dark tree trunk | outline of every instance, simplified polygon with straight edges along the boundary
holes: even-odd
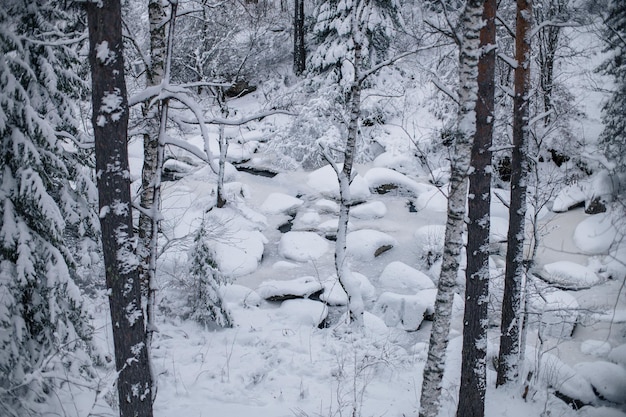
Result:
[[[90,43],[89,58],[92,76],[92,97],[93,113],[92,118],[95,140],[96,165],[101,227],[107,286],[110,292],[109,298],[116,365],[119,374],[117,382],[121,417],[152,417],[152,382],[148,364],[148,354],[145,344],[144,316],[141,306],[141,291],[134,246],[127,144],[128,109],[122,46],[121,9],[119,0],[101,0],[101,3],[91,2],[86,3]]]
[[[493,132],[494,110],[494,85],[496,50],[496,35],[495,20],[497,5],[496,0],[486,0],[484,4],[483,17],[485,23],[480,32],[481,55],[478,65],[478,99],[476,103],[476,130],[472,146],[469,179],[467,264],[466,271],[466,289],[463,336],[461,379],[457,416],[483,416],[486,387],[487,316],[488,312],[489,254],[491,183],[491,148]]]
[[[295,0],[294,27],[294,73],[297,75],[301,75],[305,70],[306,55],[305,44],[304,15],[304,0]]]
[[[505,283],[502,311],[500,346],[496,386],[517,380],[520,346],[522,282],[525,276],[524,251],[527,180],[529,173],[529,163],[526,155],[528,150],[528,124],[530,80],[530,55],[531,51],[530,38],[532,11],[532,0],[517,0],[516,33],[516,54],[517,66],[515,70],[514,83],[515,88],[513,118],[513,146],[511,166],[511,200],[509,212],[509,226],[507,238],[508,243],[506,258]]]

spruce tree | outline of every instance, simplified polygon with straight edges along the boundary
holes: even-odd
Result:
[[[0,415],[18,416],[41,411],[67,368],[85,371],[89,364],[80,362],[79,351],[88,349],[91,332],[83,306],[81,293],[73,280],[75,266],[68,231],[72,230],[73,242],[94,230],[95,216],[90,211],[88,203],[93,194],[93,186],[82,165],[85,155],[80,146],[75,104],[83,86],[76,74],[78,59],[68,39],[74,17],[57,1],[37,1],[30,2],[5,2],[0,9],[0,319]]]

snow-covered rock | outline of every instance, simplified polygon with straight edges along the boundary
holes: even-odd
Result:
[[[262,298],[253,290],[244,286],[236,284],[229,284],[224,286],[220,286],[219,289],[220,294],[224,302],[237,305],[245,308],[261,306]]]
[[[286,194],[274,192],[270,194],[265,200],[262,204],[260,208],[264,213],[271,214],[288,213],[292,213],[299,207],[303,204],[303,201],[298,198]]]
[[[577,323],[579,304],[573,296],[564,291],[556,289],[546,289],[540,294],[532,294],[529,298],[529,307],[530,311],[539,315],[539,321],[540,331],[543,336],[550,336],[559,339],[570,338]]]
[[[227,276],[242,276],[254,272],[262,258],[264,250],[264,244],[268,242],[266,237],[258,230],[229,230],[225,232],[225,238],[212,242],[212,248],[215,253],[215,260],[220,271]]]
[[[579,223],[574,232],[574,242],[579,249],[588,254],[595,255],[608,253],[610,247],[614,244],[617,233],[617,230],[613,222],[614,220],[610,213],[601,213],[589,217]]]
[[[608,342],[600,340],[586,340],[581,343],[580,349],[582,353],[593,356],[600,357],[606,357],[611,350],[611,346]]]
[[[547,282],[561,289],[577,290],[589,288],[600,283],[603,280],[594,271],[582,265],[568,261],[558,261],[556,262],[544,265],[543,270],[540,275]]]
[[[396,193],[405,194],[413,196],[417,196],[422,193],[428,191],[430,187],[426,185],[418,183],[405,175],[392,169],[380,167],[373,167],[365,173],[364,177],[368,184],[371,191],[381,194],[385,194],[391,191]]]
[[[339,197],[339,183],[335,172],[330,164],[324,166],[308,174],[307,185],[325,197],[336,199]],[[352,180],[350,186],[350,196],[353,201],[366,201],[371,194],[366,180],[361,175],[357,174]],[[343,166],[339,163],[339,169]]]
[[[623,344],[612,349],[610,353],[608,355],[608,359],[614,362],[615,363],[623,365],[621,366],[626,366],[626,344]]]
[[[264,281],[256,290],[257,294],[264,299],[272,301],[278,301],[297,298],[307,298],[314,294],[319,293],[323,290],[323,286],[316,277],[306,276],[290,280],[283,281],[281,280],[272,280]]]
[[[590,406],[586,406],[579,409],[577,416],[582,417],[626,417],[626,413],[617,409],[609,407],[603,406],[598,407]]]
[[[413,331],[417,330],[422,322],[430,300],[425,300],[421,295],[414,295],[398,294],[390,292],[385,292],[380,295],[374,307],[374,313],[381,317],[388,327],[397,327],[409,331]]]
[[[425,274],[401,262],[397,261],[389,263],[382,272],[379,278],[379,283],[382,288],[386,290],[401,294],[414,294],[418,291],[435,287],[433,281]]]
[[[427,225],[418,228],[414,233],[417,251],[418,256],[425,261],[428,266],[432,265],[442,256],[445,238],[445,225]]]
[[[384,203],[380,201],[372,201],[355,206],[350,209],[350,216],[360,219],[368,220],[380,218],[384,217],[387,212],[387,209]]]
[[[281,319],[290,324],[315,327],[320,325],[328,315],[328,309],[326,305],[319,301],[304,299],[291,299],[282,302],[276,313]]]
[[[553,202],[552,211],[557,212],[564,212],[572,208],[584,203],[587,197],[587,193],[585,192],[584,185],[580,183],[575,183],[565,187],[558,193]]]
[[[317,200],[314,205],[317,210],[322,214],[335,214],[335,215],[339,213],[339,204],[331,200],[325,199]]]
[[[447,212],[447,196],[444,194],[446,187],[442,187],[442,189],[437,188],[433,188],[430,190],[420,194],[417,198],[415,204],[416,209],[419,211],[426,209],[436,212],[443,213]]]
[[[599,396],[609,401],[620,404],[626,403],[626,368],[620,365],[604,361],[597,361],[595,362],[582,362],[574,365],[574,369],[588,380],[595,389]]]
[[[388,250],[397,245],[397,240],[385,233],[379,231],[367,229],[364,229],[348,233],[347,240],[347,249],[349,254],[358,259],[363,260],[371,260]]]
[[[297,214],[293,222],[293,230],[308,230],[316,228],[320,222],[321,218],[318,212],[314,210],[308,210]]]
[[[279,243],[278,251],[285,258],[297,261],[303,262],[317,259],[324,255],[329,249],[329,244],[327,240],[312,232],[293,231],[283,234]]]

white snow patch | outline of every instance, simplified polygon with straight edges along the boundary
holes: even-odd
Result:
[[[304,299],[295,299],[291,300],[282,301],[280,308],[276,311],[276,315],[280,317],[281,321],[291,324],[302,326],[316,327],[328,316],[328,310],[325,304],[319,301]]]
[[[347,240],[347,249],[349,254],[360,260],[372,260],[377,256],[377,252],[382,248],[389,246],[393,247],[397,245],[396,239],[385,233],[379,231],[367,229],[364,229],[348,233]]]
[[[372,201],[355,206],[350,209],[350,215],[356,218],[366,220],[375,219],[384,217],[387,212],[386,206],[383,202],[379,201]]]
[[[568,210],[572,207],[581,204],[586,200],[587,196],[583,185],[579,182],[565,187],[558,193],[553,202],[552,211],[557,212],[564,212]]]
[[[610,353],[608,355],[608,359],[623,366],[626,366],[626,344],[623,344],[612,349]]]
[[[447,212],[447,197],[444,193],[442,189],[432,187],[434,188],[421,194],[417,197],[415,206],[418,211],[424,210],[426,209],[434,212],[445,213]]]
[[[608,342],[600,340],[586,340],[581,343],[580,349],[582,353],[593,356],[600,357],[606,357],[611,350],[611,346]]]
[[[280,254],[285,258],[301,262],[318,259],[328,251],[329,247],[329,242],[314,232],[296,231],[291,231],[284,234],[281,238],[278,249]]]
[[[263,203],[260,208],[263,212],[269,214],[290,213],[292,212],[303,204],[303,201],[295,197],[286,194],[280,193],[275,192],[270,194]]]
[[[576,290],[588,288],[598,284],[603,280],[593,271],[586,267],[576,263],[568,261],[558,261],[556,262],[544,265],[544,271],[546,272],[541,275],[544,280],[560,288]]]
[[[306,276],[290,280],[274,280],[264,281],[256,290],[257,294],[264,299],[297,298],[306,298],[322,290],[323,286],[317,278],[310,276]]]
[[[425,274],[399,261],[389,263],[382,272],[379,278],[379,284],[386,290],[401,294],[414,294],[418,291],[435,287],[433,281]]]
[[[380,167],[375,167],[367,171],[364,176],[370,190],[374,192],[377,191],[383,194],[388,191],[381,191],[381,188],[387,187],[392,192],[407,193],[414,196],[417,196],[422,193],[428,191],[431,187],[427,185],[418,183],[405,175],[392,169]]]
[[[596,255],[608,253],[609,249],[614,242],[617,235],[617,231],[613,221],[612,216],[608,213],[602,213],[591,216],[579,223],[574,232],[574,242],[579,249],[588,254]]]
[[[596,390],[600,396],[609,401],[620,404],[626,403],[626,370],[623,366],[609,362],[603,361],[598,361],[594,362],[582,362],[574,365],[574,369],[586,378]]]

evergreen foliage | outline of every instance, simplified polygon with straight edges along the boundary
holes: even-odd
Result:
[[[335,68],[340,68],[344,61],[352,56],[354,47],[354,40],[353,36],[355,32],[364,33],[364,38],[357,41],[361,44],[362,63],[364,68],[368,68],[386,58],[390,49],[393,32],[393,28],[399,24],[398,3],[394,0],[330,0],[321,2],[316,11],[317,20],[313,30],[315,39],[318,46],[310,59],[309,68],[315,72],[323,72]]]
[[[44,407],[46,397],[51,393],[58,378],[65,375],[68,368],[75,373],[84,373],[88,366],[88,357],[82,353],[88,346],[91,333],[80,291],[72,279],[75,269],[73,248],[82,246],[81,239],[94,236],[97,219],[90,209],[96,191],[84,168],[87,155],[76,146],[78,128],[75,104],[84,85],[76,75],[77,57],[67,41],[73,16],[56,1],[40,1],[30,2],[5,2],[0,10],[0,199],[2,205],[0,221],[0,415],[23,415],[24,410],[37,411],[37,407]]]
[[[194,242],[190,252],[190,261],[189,272],[191,280],[188,286],[188,305],[190,313],[190,318],[205,326],[232,327],[233,321],[230,312],[226,307],[219,292],[219,286],[226,284],[226,280],[219,272],[213,258],[213,254],[208,244],[208,234],[204,220],[194,237]]]
[[[626,3],[619,0],[613,0],[610,4],[605,24],[604,37],[606,44],[606,50],[612,52],[612,56],[600,66],[601,71],[613,77],[616,83],[615,88],[612,95],[604,107],[604,130],[600,137],[600,144],[608,159],[615,162],[620,171],[626,170],[626,49]]]

